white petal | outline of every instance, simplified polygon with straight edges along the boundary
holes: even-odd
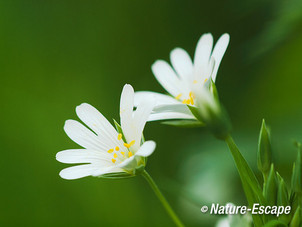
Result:
[[[136,156],[131,156],[131,157],[126,159],[121,163],[117,165],[118,168],[122,168],[130,165],[135,165],[134,161],[135,162],[136,162],[135,157]]]
[[[215,59],[212,57],[211,56],[209,63],[205,72],[206,77],[207,81],[204,83],[208,83],[206,82],[210,83],[211,80],[210,79],[213,71],[215,67]]]
[[[176,104],[180,102],[171,96],[158,93],[154,92],[144,91],[138,91],[140,92],[135,92],[134,97],[134,106],[136,106],[140,103],[145,101],[146,100],[152,99],[156,100],[156,105],[169,104]]]
[[[118,167],[113,165],[113,166],[105,168],[100,168],[97,170],[93,172],[92,176],[99,176],[109,173],[115,173],[124,172],[124,170]]]
[[[170,57],[172,65],[177,73],[179,77],[183,79],[183,81],[190,82],[194,79],[192,77],[193,69],[193,65],[192,61],[190,57],[186,51],[180,48],[177,48],[172,51],[171,52]]]
[[[155,121],[162,120],[179,119],[195,119],[195,118],[191,113],[190,115],[182,113],[172,112],[168,112],[164,113],[159,113],[151,114],[148,119],[148,121]]]
[[[223,34],[217,42],[214,48],[212,56],[214,57],[215,61],[215,66],[212,74],[212,78],[214,82],[215,82],[217,74],[218,69],[223,56],[228,46],[230,38],[229,34]]]
[[[90,105],[86,103],[84,103],[79,106],[76,107],[76,112],[79,118],[101,138],[100,140],[104,143],[104,146],[107,150],[118,144],[117,136],[118,134],[114,128],[109,122],[97,109]]]
[[[164,105],[156,106],[153,110],[153,112],[148,119],[148,121],[164,120],[175,119],[195,119],[195,118],[189,109],[186,104],[179,103],[179,104]]]
[[[195,52],[194,60],[194,64],[195,72],[197,77],[202,77],[205,72],[205,70],[207,67],[211,55],[213,43],[213,38],[211,34],[210,33],[202,35],[198,42]]]
[[[154,151],[156,146],[156,143],[153,141],[148,141],[144,142],[142,146],[141,146],[139,150],[135,155],[146,157],[150,156]]]
[[[75,142],[81,146],[88,149],[97,150],[104,150],[107,148],[105,147],[103,142],[101,142],[99,138],[92,132],[80,123],[78,121],[72,120],[67,120],[64,125],[64,129],[67,135]]]
[[[176,74],[171,67],[167,62],[161,60],[157,60],[152,66],[152,71],[154,75],[158,81],[163,87],[167,91],[173,96],[176,97],[178,94],[183,93],[182,90],[182,85],[179,78],[178,78]]]
[[[215,227],[230,227],[230,225],[229,221],[227,217],[221,219],[216,223]]]
[[[71,164],[78,163],[97,163],[106,166],[109,164],[113,164],[111,162],[111,155],[105,152],[95,151],[96,150],[78,149],[69,149],[71,150],[67,150],[61,151],[56,154],[56,158],[59,162]]]
[[[153,113],[158,113],[175,112],[187,114],[191,114],[191,112],[187,105],[186,104],[178,103],[179,104],[162,105],[157,106],[153,109]]]
[[[59,174],[61,177],[68,180],[77,179],[92,175],[99,167],[97,165],[87,164],[85,165],[80,165],[67,168],[63,169]]]
[[[120,112],[121,126],[123,130],[123,131],[129,129],[129,123],[130,125],[132,121],[132,117],[134,102],[134,91],[132,86],[128,84],[125,84],[123,88],[120,101]],[[125,134],[128,132],[124,132]]]
[[[134,144],[133,149],[137,150],[139,147],[143,130],[148,119],[148,118],[152,111],[155,105],[155,100],[149,99],[144,102],[140,103],[137,107],[136,112],[135,110],[133,118],[136,127],[135,132],[134,140],[138,142]]]

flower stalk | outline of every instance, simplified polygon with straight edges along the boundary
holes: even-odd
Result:
[[[162,194],[160,190],[152,178],[145,169],[142,173],[142,176],[146,179],[150,186],[153,190],[156,195],[166,210],[169,215],[176,225],[180,227],[184,227],[183,223],[181,221],[173,210],[168,202],[165,198],[163,194]]]

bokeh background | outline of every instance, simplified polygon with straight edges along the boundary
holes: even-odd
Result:
[[[61,169],[67,166],[56,161],[55,154],[61,150],[79,147],[64,134],[63,127],[65,119],[76,119],[75,107],[85,101],[95,106],[109,119],[118,119],[120,93],[123,85],[130,82],[136,90],[164,91],[151,74],[150,66],[157,59],[169,60],[169,52],[176,47],[183,47],[193,56],[196,44],[202,33],[211,32],[217,40],[222,33],[229,32],[232,40],[218,72],[217,85],[221,99],[229,113],[233,123],[233,135],[247,160],[256,171],[257,140],[262,118],[266,120],[271,129],[276,167],[285,178],[289,176],[296,153],[293,141],[302,139],[302,0],[194,1],[138,1],[76,1],[42,1],[2,0],[0,4],[0,79],[1,119],[0,198],[0,226],[174,226],[157,199],[142,177],[122,180],[104,180],[90,177],[73,181],[61,180],[58,174]],[[246,204],[234,164],[225,144],[217,140],[204,129],[179,129],[152,122],[145,128],[145,136],[158,142],[156,152],[150,157],[147,168],[187,226],[213,226],[220,217],[201,214],[200,207],[206,204],[232,202],[241,205]]]

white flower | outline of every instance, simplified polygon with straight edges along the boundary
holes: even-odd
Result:
[[[62,163],[75,164],[83,164],[64,169],[60,172],[60,176],[65,179],[75,179],[90,176],[100,176],[111,173],[126,173],[131,175],[135,175],[135,168],[141,166],[145,166],[145,158],[153,153],[155,146],[155,142],[151,141],[147,141],[142,144],[142,135],[145,124],[154,106],[154,102],[149,100],[145,101],[138,105],[136,111],[133,111],[134,91],[131,85],[125,85],[121,94],[120,109],[121,127],[123,134],[119,133],[100,112],[90,105],[85,103],[82,104],[75,109],[78,116],[91,130],[90,130],[82,124],[74,120],[66,120],[64,128],[66,134],[75,142],[85,149],[77,149],[65,150],[57,153],[56,159]]]
[[[236,214],[228,214],[228,216],[221,219],[217,222],[215,226],[218,227],[251,227],[252,225],[252,218],[250,214],[251,213],[245,213],[244,215]],[[225,205],[231,207],[235,207],[235,205],[231,203],[229,203]]]
[[[170,57],[172,65],[172,68],[166,61],[158,60],[152,65],[152,70],[157,80],[170,95],[166,95],[154,92],[142,91],[135,93],[135,105],[144,100],[152,98],[156,100],[156,105],[148,120],[148,121],[171,119],[196,119],[187,106],[187,105],[196,106],[197,99],[199,98],[203,99],[203,97],[198,97],[194,92],[197,86],[200,90],[205,86],[208,90],[211,80],[215,82],[217,73],[220,63],[229,43],[229,35],[227,34],[222,35],[213,49],[213,38],[211,34],[203,34],[199,40],[197,45],[193,62],[187,52],[181,48],[177,48],[171,51]]]

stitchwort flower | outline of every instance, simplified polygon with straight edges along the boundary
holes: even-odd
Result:
[[[223,34],[219,39],[213,49],[213,38],[211,34],[203,34],[199,40],[197,45],[193,62],[187,52],[181,48],[177,48],[170,52],[170,57],[172,65],[171,67],[166,61],[158,60],[152,65],[152,71],[158,81],[169,94],[167,95],[154,92],[145,91],[135,92],[135,106],[143,100],[150,99],[150,97],[156,100],[156,105],[152,113],[149,117],[149,121],[178,119],[195,120],[204,121],[204,119],[198,117],[190,107],[197,107],[201,105],[204,110],[204,103],[208,106],[215,106],[215,112],[220,111],[219,106],[215,102],[219,101],[206,94],[206,90],[213,91],[212,86],[215,82],[220,63],[229,43],[229,34]],[[201,116],[202,115],[205,111],[201,110]],[[209,117],[205,115],[204,118]]]
[[[126,84],[123,89],[120,102],[120,115],[121,125],[115,122],[116,130],[101,113],[89,104],[84,103],[76,108],[76,112],[79,118],[85,123],[87,127],[75,120],[67,120],[63,129],[72,140],[84,148],[78,149],[65,150],[57,153],[56,159],[61,162],[71,164],[82,164],[64,169],[60,172],[60,176],[65,179],[76,179],[88,176],[93,176],[107,178],[122,178],[134,176],[139,174],[143,176],[151,187],[171,218],[177,226],[182,227],[184,226],[165,198],[152,178],[145,169],[146,162],[146,158],[153,153],[156,145],[154,141],[144,141],[142,133],[148,118],[155,104],[153,99],[145,100],[137,105],[136,111],[133,111],[134,103],[134,91],[131,85]]]
[[[60,172],[60,176],[65,179],[75,179],[90,176],[116,177],[121,176],[135,176],[138,170],[143,171],[146,164],[146,157],[152,154],[155,148],[155,141],[143,141],[142,135],[145,124],[154,106],[154,101],[147,100],[137,105],[137,109],[133,112],[134,92],[132,86],[127,84],[123,89],[120,102],[120,113],[121,127],[116,123],[118,130],[116,130],[100,112],[89,104],[84,103],[75,108],[78,116],[89,128],[74,120],[66,120],[64,128],[66,134],[76,143],[83,147],[83,149],[75,149],[65,150],[57,153],[56,159],[62,163],[75,164],[82,164],[64,169]]]

